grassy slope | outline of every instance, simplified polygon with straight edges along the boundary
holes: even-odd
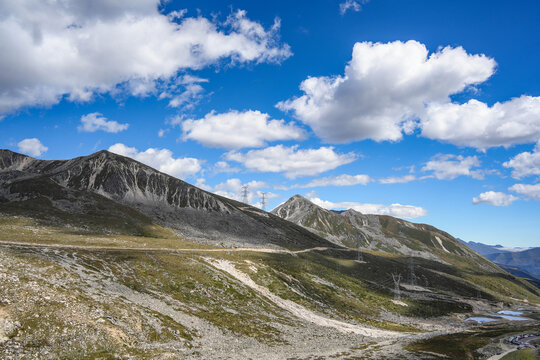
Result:
[[[416,352],[428,352],[434,354],[440,354],[440,359],[480,359],[485,357],[477,350],[487,345],[495,338],[503,336],[506,337],[516,334],[531,332],[537,330],[536,326],[506,326],[502,327],[485,327],[466,332],[439,336],[413,343],[405,347],[407,351]],[[514,359],[522,359],[518,357]]]
[[[531,349],[523,349],[511,353],[503,357],[502,360],[536,360],[540,359],[540,352],[537,348],[537,350]]]
[[[210,247],[179,239],[168,229],[156,225],[136,211],[99,197],[99,211],[80,214],[53,209],[45,198],[20,203],[0,204],[0,240],[67,245],[100,246],[120,249],[103,251],[77,251],[79,258],[91,272],[109,273],[125,286],[143,294],[162,293],[185,305],[185,311],[220,328],[242,336],[253,337],[264,343],[280,344],[284,341],[277,324],[290,324],[291,317],[244,287],[211,269],[203,258],[210,257],[227,259],[257,282],[281,297],[295,302],[331,318],[399,331],[418,331],[417,325],[406,317],[434,317],[471,311],[472,307],[459,298],[512,302],[517,298],[540,304],[539,290],[500,271],[488,272],[482,269],[492,266],[489,262],[479,263],[469,258],[448,254],[441,250],[436,253],[449,264],[418,258],[414,259],[416,283],[432,291],[419,294],[404,294],[403,300],[408,306],[395,305],[391,273],[401,273],[406,279],[410,263],[408,258],[400,255],[375,252],[362,252],[363,262],[357,262],[358,252],[331,250],[296,254],[245,252],[233,252],[205,253],[200,250]],[[63,339],[58,329],[74,327],[95,333],[101,347],[84,346],[79,350],[111,353],[119,340],[111,335],[111,331],[87,319],[72,320],[71,324],[62,323],[64,309],[54,304],[39,304],[46,317],[45,321],[32,320],[37,308],[18,315],[24,332],[39,345],[47,339]],[[135,343],[168,342],[172,332],[181,333],[188,343],[191,336],[184,325],[155,314],[159,321],[164,324],[162,333],[150,329]],[[175,253],[124,250],[120,248],[139,248],[194,249],[190,251]],[[97,305],[87,296],[80,294],[76,305],[88,310]],[[382,319],[381,315],[391,313],[403,316],[400,322]],[[61,273],[66,271],[53,262],[49,262],[50,271]],[[45,260],[25,255],[21,259],[30,263]],[[137,354],[138,346],[127,346],[125,354]],[[106,325],[128,337],[117,325],[107,323]],[[111,306],[126,306],[112,302]],[[118,317],[127,316],[117,312]]]
[[[169,237],[146,237],[141,235],[85,233],[84,228],[65,227],[18,216],[1,216],[0,221],[0,239],[14,241],[117,247],[138,247],[190,248],[194,250],[176,253],[123,250],[72,250],[90,273],[108,274],[121,284],[141,294],[163,294],[182,304],[182,310],[236,335],[254,338],[263,343],[280,344],[286,341],[280,332],[280,324],[293,324],[291,317],[250,290],[211,268],[205,259],[209,257],[227,259],[257,282],[283,298],[291,300],[331,318],[398,331],[419,331],[414,321],[407,321],[407,317],[431,317],[471,311],[471,307],[457,297],[477,298],[479,286],[461,278],[474,275],[475,267],[471,265],[465,274],[453,266],[423,259],[415,259],[417,282],[436,293],[425,293],[420,300],[403,295],[407,307],[394,304],[390,274],[397,271],[406,274],[409,262],[407,257],[366,252],[362,254],[365,263],[356,261],[357,253],[340,251],[308,252],[294,255],[280,253],[234,252],[204,253],[203,249],[207,247]],[[22,325],[18,332],[10,335],[29,339],[38,347],[44,346],[60,356],[108,356],[113,354],[140,355],[144,344],[153,344],[152,356],[162,355],[168,352],[167,344],[180,336],[186,344],[191,344],[198,335],[189,331],[184,325],[160,314],[150,314],[161,324],[158,331],[144,321],[140,326],[145,329],[136,337],[124,328],[106,319],[103,324],[91,316],[93,309],[101,308],[115,319],[122,319],[127,323],[131,322],[125,303],[113,301],[108,304],[96,304],[95,300],[79,290],[65,289],[55,289],[61,293],[66,291],[75,295],[72,306],[84,315],[76,318],[66,313],[66,305],[59,306],[54,302],[33,300],[28,302],[36,305],[14,315]],[[50,277],[67,278],[74,275],[53,261],[35,255],[33,250],[11,250],[11,255],[29,266],[46,268]],[[79,339],[79,345],[68,354],[62,345],[72,334],[71,328],[75,332],[88,332],[94,335],[90,338]],[[485,287],[480,287],[480,297],[489,300],[510,300]],[[390,312],[403,316],[401,323],[381,319],[379,315]],[[34,283],[37,279],[23,278],[18,279],[22,283]],[[45,315],[38,320],[33,317],[38,312]],[[500,286],[501,280],[496,276],[493,281]],[[19,285],[10,291],[21,291]],[[529,294],[530,301],[538,299]],[[64,327],[68,329],[68,334],[62,333]]]

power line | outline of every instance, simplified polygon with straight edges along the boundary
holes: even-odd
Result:
[[[409,269],[409,284],[414,285],[416,285],[416,276],[414,270],[414,264],[413,257],[410,257],[409,260],[408,271]]]

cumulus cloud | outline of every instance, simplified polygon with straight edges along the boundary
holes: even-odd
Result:
[[[489,191],[480,194],[476,197],[473,198],[473,204],[479,204],[483,203],[495,206],[507,206],[511,204],[515,201],[519,199],[518,197],[508,194],[500,192]]]
[[[35,138],[28,138],[21,141],[17,144],[20,152],[31,156],[38,157],[48,150],[48,147],[44,146],[40,141],[39,139]]]
[[[241,112],[234,110],[228,112],[219,114],[213,111],[205,115],[205,117],[200,119],[190,119],[184,120],[181,125],[183,131],[182,140],[192,139],[206,146],[213,147],[231,149],[239,149],[245,147],[263,147],[268,142],[280,140],[298,140],[304,138],[304,131],[290,123],[287,123],[283,120],[271,120],[268,114],[250,110]]]
[[[81,125],[78,126],[78,130],[84,132],[94,132],[99,130],[111,133],[117,133],[128,129],[129,124],[121,124],[115,121],[108,121],[100,112],[96,112],[81,116]]]
[[[463,104],[450,103],[442,104],[430,104],[422,118],[422,135],[428,138],[445,141],[456,145],[473,147],[483,150],[492,147],[502,146],[507,147],[512,145],[535,142],[540,138],[540,97],[523,96],[504,102],[497,102],[491,107],[484,103],[473,99]]]
[[[390,184],[401,183],[405,183],[417,180],[417,177],[414,175],[408,174],[410,175],[406,175],[399,177],[390,177],[378,179],[381,184]]]
[[[484,171],[477,169],[472,169],[480,166],[480,162],[476,156],[464,157],[460,155],[444,154],[438,154],[425,164],[425,165],[421,170],[425,172],[431,171],[434,177],[440,180],[451,180],[461,176],[469,176],[476,179],[484,179]]]
[[[201,160],[194,158],[175,158],[171,150],[165,149],[148,148],[146,151],[140,152],[134,147],[129,147],[121,143],[117,143],[109,147],[109,151],[123,156],[127,156],[169,175],[182,179],[192,176],[201,171]]]
[[[262,181],[251,181],[243,184],[239,178],[232,178],[215,186],[213,190],[215,194],[239,201],[243,201],[243,187],[246,186],[247,203],[260,208],[262,205],[261,201],[263,193],[260,189],[268,187],[267,183]],[[280,196],[270,192],[264,192],[264,196],[266,200]]]
[[[231,166],[230,164],[224,161],[219,161],[214,164],[213,169],[212,169],[214,174],[223,173],[228,173],[239,172],[241,168]]]
[[[540,183],[532,185],[528,184],[516,184],[510,187],[509,190],[525,196],[530,199],[533,199],[537,201],[540,201]]]
[[[414,218],[428,215],[427,214],[427,210],[421,207],[409,205],[404,205],[396,203],[389,205],[375,204],[352,202],[334,202],[323,200],[317,197],[310,197],[307,195],[310,201],[311,201],[317,205],[329,210],[340,209],[352,209],[365,214],[371,214],[388,215],[403,218]]]
[[[158,98],[160,99],[170,98],[168,106],[175,108],[191,109],[203,98],[204,89],[200,83],[207,83],[208,79],[202,78],[187,74],[186,75],[180,76],[175,80],[168,83],[166,88],[161,91]]]
[[[333,186],[351,186],[360,184],[364,185],[368,184],[372,180],[369,176],[364,174],[354,175],[343,174],[338,176],[332,177],[326,177],[318,179],[314,179],[305,186],[308,187]]]
[[[210,185],[206,184],[206,179],[204,178],[198,178],[196,181],[195,186],[196,186],[204,190],[208,191],[212,191],[212,187]]]
[[[357,156],[353,153],[341,154],[335,152],[333,147],[322,147],[318,149],[298,149],[298,145],[287,147],[282,145],[278,145],[259,150],[251,150],[246,153],[234,152],[230,152],[225,155],[228,160],[239,162],[243,164],[249,170],[260,172],[274,172],[283,173],[287,178],[292,179],[303,176],[314,176],[324,172],[338,167],[356,160]]]
[[[0,114],[10,112],[25,106],[46,105],[56,104],[63,98],[73,101],[90,101],[97,92],[101,94],[122,92],[142,96],[156,92],[159,85],[173,83],[179,73],[191,69],[195,70],[224,61],[234,64],[269,62],[280,62],[292,55],[289,46],[279,42],[279,19],[268,29],[248,18],[245,11],[239,10],[233,13],[223,23],[200,16],[185,18],[185,12],[166,14],[160,12],[160,0],[120,1],[92,1],[80,0],[58,1],[9,0],[0,2],[0,46],[2,53],[0,60]],[[192,87],[187,89],[184,98],[170,94],[171,106],[179,106],[186,98],[200,93],[196,86],[199,82],[191,82]]]
[[[512,168],[512,177],[518,179],[529,176],[536,175],[540,175],[540,142],[539,140],[535,147],[533,152],[524,152],[517,155],[513,158],[508,161],[503,163],[503,166],[507,168]]]
[[[347,0],[339,4],[340,14],[343,15],[348,11],[350,10],[356,12],[358,12],[362,10],[362,5],[367,3],[370,0]]]
[[[415,119],[424,113],[426,104],[449,102],[449,95],[460,93],[468,87],[484,82],[494,73],[496,62],[484,55],[470,55],[461,47],[445,47],[430,55],[424,44],[412,40],[405,42],[398,41],[387,43],[360,42],[354,45],[352,59],[346,67],[344,75],[336,76],[309,77],[301,83],[302,96],[278,103],[277,107],[285,111],[292,111],[297,118],[312,128],[316,135],[328,142],[343,143],[367,139],[396,141],[401,139],[403,132],[409,133],[416,128]]]
[[[356,175],[342,174],[342,175],[326,177],[315,179],[306,184],[297,184],[290,186],[277,186],[276,188],[283,190],[288,190],[298,188],[308,188],[330,186],[347,186],[362,185],[366,185],[370,182],[373,181],[369,175],[361,174]]]

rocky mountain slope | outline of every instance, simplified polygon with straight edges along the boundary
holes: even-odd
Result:
[[[493,253],[485,256],[490,260],[498,264],[520,268],[540,278],[540,248],[534,248],[518,252],[509,252]]]
[[[27,212],[35,210],[36,215],[47,216],[54,214],[77,222],[76,214],[86,216],[93,212],[99,219],[95,223],[108,223],[113,218],[124,220],[117,221],[122,228],[127,222],[137,227],[136,223],[155,223],[173,230],[180,235],[230,246],[247,244],[297,248],[334,245],[296,225],[251,206],[207,192],[178,179],[160,172],[135,160],[105,151],[74,159],[49,161],[36,159],[6,150],[0,150],[0,211],[12,211],[23,208]]]
[[[463,242],[468,246],[499,266],[512,274],[526,278],[539,280],[540,276],[540,247],[526,248],[507,248],[500,245],[488,245],[477,242],[468,241],[470,242]]]
[[[365,215],[350,211],[338,213],[323,210],[298,197],[278,214],[300,223],[314,213],[312,223],[333,243],[294,223],[244,204],[208,193],[132,160],[106,152],[64,161],[42,161],[4,150],[0,154],[0,353],[9,359],[106,358],[162,359],[245,358],[277,359],[290,358],[432,358],[433,349],[417,351],[406,346],[440,333],[462,331],[472,326],[463,320],[474,313],[481,315],[505,309],[540,304],[540,289],[511,275],[469,250],[455,246],[451,236],[427,225],[414,224],[390,217]],[[488,339],[463,350],[457,358],[466,358],[469,352],[485,345]],[[497,336],[509,331],[507,320],[499,319]],[[538,325],[535,319],[525,323],[530,327]],[[375,251],[359,251],[357,246]]]
[[[336,244],[352,248],[356,248],[417,256],[429,259],[439,259],[445,255],[462,256],[468,258],[480,258],[477,254],[462,243],[447,233],[429,225],[412,223],[401,219],[383,215],[366,215],[351,209],[339,212],[327,210],[316,205],[300,195],[296,195],[270,212],[274,214],[302,226]]]
[[[517,252],[525,251],[531,248],[512,248],[504,247],[501,245],[489,245],[478,242],[470,241],[465,241],[461,240],[462,242],[475,251],[484,256],[496,253]]]

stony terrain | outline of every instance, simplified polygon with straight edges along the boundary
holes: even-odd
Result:
[[[274,209],[272,213],[294,223],[299,225],[332,242],[342,246],[422,257],[429,259],[442,259],[438,254],[449,254],[472,258],[482,259],[475,252],[451,235],[432,226],[424,224],[417,224],[389,216],[364,214],[351,209],[339,212],[327,210],[313,203],[300,195],[295,195],[287,201]]]
[[[347,212],[335,215],[346,234],[365,234],[365,243],[342,243],[329,235],[328,240],[275,215],[206,192],[126,158],[104,152],[77,159],[61,161],[40,161],[4,150],[0,160],[0,359],[47,359],[70,358],[109,359],[201,359],[298,359],[331,358],[394,359],[442,358],[458,344],[467,344],[458,354],[492,355],[500,349],[499,338],[510,332],[521,332],[540,323],[536,316],[514,328],[504,319],[485,329],[464,321],[468,316],[525,306],[533,313],[540,302],[540,288],[507,273],[475,253],[454,244],[454,237],[427,225],[412,224],[399,219]],[[460,334],[472,333],[477,341],[465,342]],[[328,214],[315,208],[320,217]]]
[[[144,217],[146,222],[154,222],[171,229],[183,236],[197,237],[202,241],[228,245],[267,244],[290,248],[301,248],[314,245],[329,246],[328,242],[287,221],[248,205],[204,191],[183,181],[162,173],[134,160],[105,151],[74,159],[49,161],[36,159],[6,150],[0,150],[0,203],[22,204],[23,214],[35,209],[42,215],[47,212],[42,208],[47,207],[83,215],[102,210],[109,212],[111,216],[122,217],[131,220]]]

